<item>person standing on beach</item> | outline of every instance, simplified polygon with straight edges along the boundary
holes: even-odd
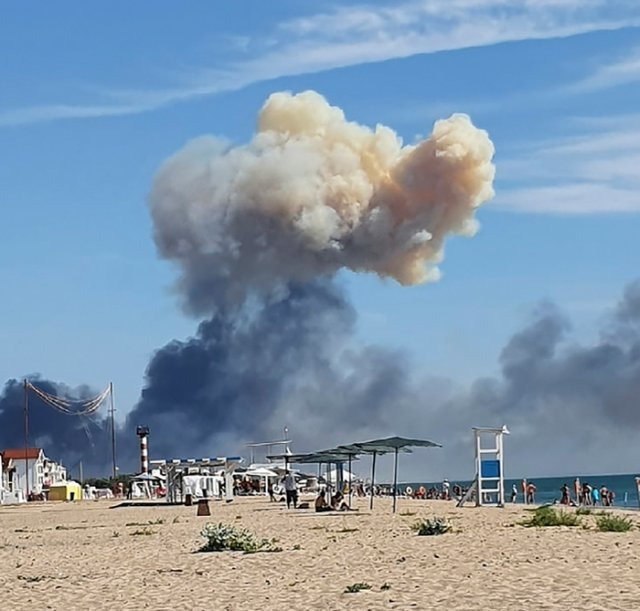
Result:
[[[527,503],[530,504],[534,504],[535,502],[535,493],[537,489],[535,485],[532,483],[528,483],[527,488]]]
[[[297,486],[295,478],[291,471],[287,471],[283,481],[286,495],[287,509],[293,502],[294,509],[297,508],[298,496]]]
[[[443,500],[450,500],[450,485],[449,480],[445,478],[443,482],[442,488],[443,492]]]
[[[569,506],[571,503],[569,487],[566,483],[562,486],[561,491],[561,499],[560,503]]]
[[[577,505],[581,505],[583,500],[582,493],[582,487],[580,481],[580,479],[576,477],[574,481],[574,491],[576,498],[576,503]]]
[[[516,484],[513,484],[512,486],[511,497],[511,503],[516,503],[517,501],[518,492]]]

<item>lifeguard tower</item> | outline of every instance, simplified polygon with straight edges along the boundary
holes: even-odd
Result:
[[[459,501],[458,506],[462,506],[475,495],[475,506],[504,506],[505,500],[503,458],[503,436],[510,433],[505,425],[500,428],[480,427],[474,427],[475,465],[475,478],[472,485],[464,496]]]

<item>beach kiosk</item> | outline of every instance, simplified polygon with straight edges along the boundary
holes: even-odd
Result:
[[[48,500],[53,501],[73,501],[82,500],[83,496],[82,488],[78,482],[72,481],[65,481],[49,487]]]

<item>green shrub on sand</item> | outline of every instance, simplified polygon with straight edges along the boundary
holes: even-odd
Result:
[[[429,536],[445,534],[451,530],[451,526],[445,518],[434,517],[436,518],[430,519],[420,520],[415,523],[412,528],[416,531],[419,536]]]
[[[218,524],[207,524],[201,532],[201,535],[206,539],[206,543],[197,551],[206,552],[237,551],[242,551],[245,553],[255,553],[261,551],[269,552],[282,551],[282,548],[274,546],[275,541],[264,539],[257,539],[255,535],[246,529],[238,528],[220,523]]]
[[[626,532],[632,529],[634,525],[630,518],[623,517],[604,513],[596,517],[596,523],[599,531],[608,532]]]
[[[520,525],[528,527],[542,527],[565,526],[575,527],[581,524],[580,518],[576,514],[561,510],[557,510],[550,506],[541,506],[535,510],[531,518],[520,523]]]

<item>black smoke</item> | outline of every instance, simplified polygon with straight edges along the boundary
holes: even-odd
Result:
[[[167,457],[236,453],[245,442],[267,438],[281,438],[283,427],[287,425],[299,446],[318,447],[337,437],[343,441],[385,420],[388,410],[412,392],[408,379],[405,359],[401,354],[377,347],[358,347],[351,345],[354,332],[355,313],[338,288],[327,280],[307,284],[290,284],[285,293],[264,303],[254,303],[239,310],[219,312],[199,326],[196,336],[185,341],[173,341],[156,352],[149,365],[141,400],[127,418],[127,427],[143,424],[151,426],[153,454]]]
[[[509,470],[513,475],[589,471],[633,470],[635,453],[633,439],[640,424],[640,282],[630,283],[618,305],[605,317],[598,340],[584,346],[572,340],[570,319],[556,306],[545,301],[535,308],[528,323],[508,340],[499,357],[500,374],[480,379],[463,389],[452,380],[416,376],[416,366],[404,353],[381,347],[354,344],[355,313],[341,292],[330,281],[291,286],[287,294],[249,312],[217,314],[201,325],[196,336],[186,341],[174,341],[158,351],[150,363],[141,400],[129,416],[127,427],[140,423],[152,425],[152,454],[165,457],[239,452],[247,441],[277,438],[286,424],[301,451],[384,435],[397,434],[424,437],[443,443],[446,447],[403,459],[417,476],[469,476],[473,468],[471,427],[508,425],[513,434],[507,440]]]
[[[629,284],[618,304],[603,318],[598,338],[583,345],[572,339],[570,318],[552,303],[540,303],[526,324],[507,341],[499,356],[499,373],[462,388],[452,380],[416,376],[417,367],[404,353],[377,346],[357,344],[354,339],[355,313],[336,283],[320,281],[309,284],[291,284],[285,293],[264,303],[245,304],[242,308],[220,312],[201,323],[195,336],[184,341],[174,340],[156,352],[149,363],[140,400],[127,417],[118,434],[119,464],[124,471],[138,469],[138,451],[134,436],[136,424],[150,425],[151,458],[242,454],[245,442],[280,437],[286,425],[295,441],[294,450],[311,450],[341,443],[394,434],[429,438],[444,444],[444,449],[423,451],[403,458],[403,478],[471,477],[473,468],[471,427],[508,425],[513,435],[506,439],[508,473],[513,476],[595,472],[628,472],[637,469],[637,435],[640,428],[640,281]],[[104,475],[110,472],[110,450],[107,424],[102,416],[87,423],[60,415],[33,398],[31,402],[32,445],[42,445],[48,454],[73,466],[81,459]],[[5,447],[23,445],[22,382],[10,379],[0,397],[0,443]],[[97,393],[88,388],[74,389],[39,378],[33,382],[46,391],[72,398],[84,398]]]
[[[28,396],[28,423],[30,447],[42,447],[48,457],[64,464],[77,478],[80,460],[82,461],[84,472],[89,474],[106,472],[106,466],[110,463],[111,449],[108,423],[102,407],[97,414],[89,416],[71,416],[60,413],[47,405],[30,390]],[[24,388],[23,380],[11,379],[6,382],[0,397],[0,449],[15,448],[23,448],[25,443]],[[84,400],[96,396],[100,392],[85,385],[75,388],[43,378],[37,375],[26,376],[33,385],[45,392],[74,401]]]

